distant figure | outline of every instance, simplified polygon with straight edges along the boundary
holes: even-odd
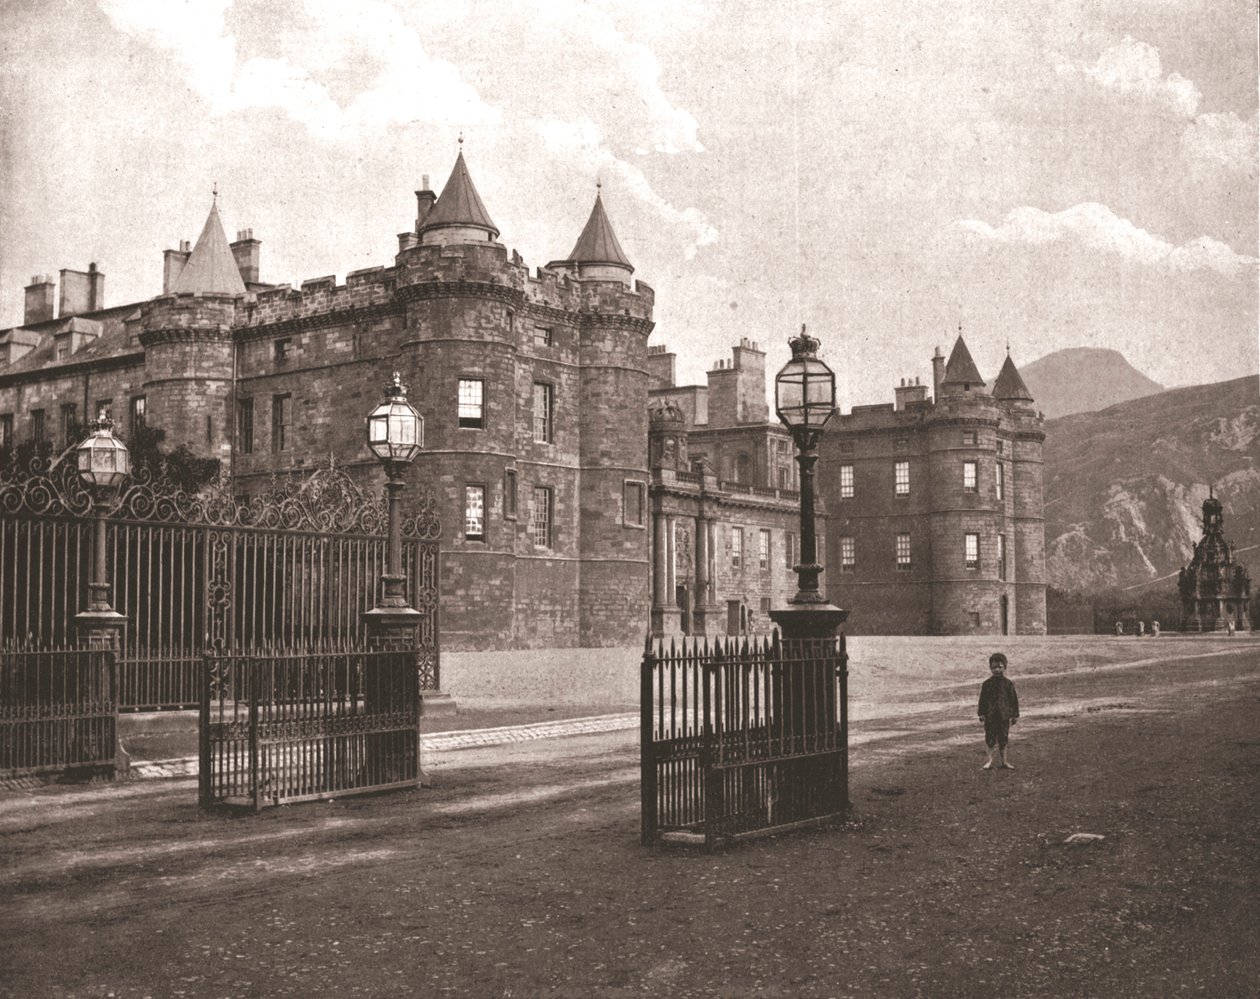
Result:
[[[1160,626],[1159,621],[1156,619],[1152,621],[1151,631],[1152,637],[1159,637],[1160,633]]]
[[[1015,769],[1006,760],[1006,748],[1008,744],[1010,726],[1018,721],[1019,707],[1015,686],[1005,675],[1008,663],[1003,653],[995,653],[989,657],[990,677],[982,685],[978,707],[978,716],[984,725],[987,757],[982,769],[993,769],[996,749],[997,769]]]
[[[1144,622],[1140,620],[1137,623],[1137,632],[1136,630],[1137,637],[1144,637]]]
[[[1226,625],[1227,637],[1232,638],[1235,630],[1233,618],[1227,618]]]
[[[1118,619],[1115,623],[1115,634],[1118,636],[1123,636],[1124,632],[1123,626],[1123,622]]]

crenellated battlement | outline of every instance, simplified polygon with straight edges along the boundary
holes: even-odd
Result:
[[[300,289],[282,285],[258,292],[243,305],[240,325],[248,328],[391,303],[394,297],[396,268],[377,266],[348,273],[344,284],[338,285],[333,275],[303,281]]]
[[[144,304],[141,310],[141,339],[143,343],[150,334],[160,331],[223,330],[235,325],[240,301],[234,296],[194,293],[160,295]]]

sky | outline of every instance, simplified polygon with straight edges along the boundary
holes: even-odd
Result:
[[[841,406],[887,402],[901,377],[929,379],[933,348],[949,352],[960,326],[982,374],[992,380],[1008,349],[1019,366],[1066,346],[1113,347],[1150,378],[1169,386],[1219,381],[1258,371],[1257,39],[1255,6],[1245,0],[962,0],[883,2],[723,0],[202,0],[20,0],[8,3],[0,32],[0,329],[21,323],[23,288],[33,275],[96,264],[106,275],[106,304],[145,300],[161,291],[162,250],[198,236],[216,184],[228,237],[247,227],[262,241],[262,280],[286,284],[393,262],[399,232],[412,228],[421,175],[443,185],[459,149],[504,242],[533,268],[568,255],[589,213],[599,181],[608,214],[638,278],[656,289],[654,342],[677,352],[679,384],[695,384],[744,337],[762,344],[770,377],[790,356],[785,342],[806,323],[837,375]]]

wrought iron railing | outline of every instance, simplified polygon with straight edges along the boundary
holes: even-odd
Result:
[[[711,847],[738,836],[834,820],[848,809],[847,698],[847,660],[843,635],[835,639],[780,641],[777,633],[760,641],[727,640],[646,648],[641,671],[642,837],[646,845],[662,839],[695,837]]]
[[[373,651],[347,648],[293,648],[248,655],[206,656],[203,667],[201,707],[199,800],[203,806],[230,805],[259,809],[274,804],[335,797],[416,785],[421,780],[419,730],[420,700],[415,651]]]
[[[117,704],[115,694],[115,661],[112,652],[79,648],[42,650],[0,648],[0,778],[53,773],[95,772],[114,773],[117,754]]]

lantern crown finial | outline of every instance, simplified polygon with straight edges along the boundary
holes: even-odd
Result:
[[[98,414],[97,418],[89,423],[88,428],[89,432],[96,433],[102,433],[112,434],[114,427],[114,423],[106,410],[101,409]]]
[[[387,387],[387,397],[394,399],[405,399],[407,391],[407,387],[402,383],[399,371],[393,371],[391,383]]]
[[[821,341],[809,335],[806,331],[806,324],[802,323],[800,335],[789,339],[788,344],[792,351],[793,359],[800,359],[810,357],[816,357],[818,348]]]

